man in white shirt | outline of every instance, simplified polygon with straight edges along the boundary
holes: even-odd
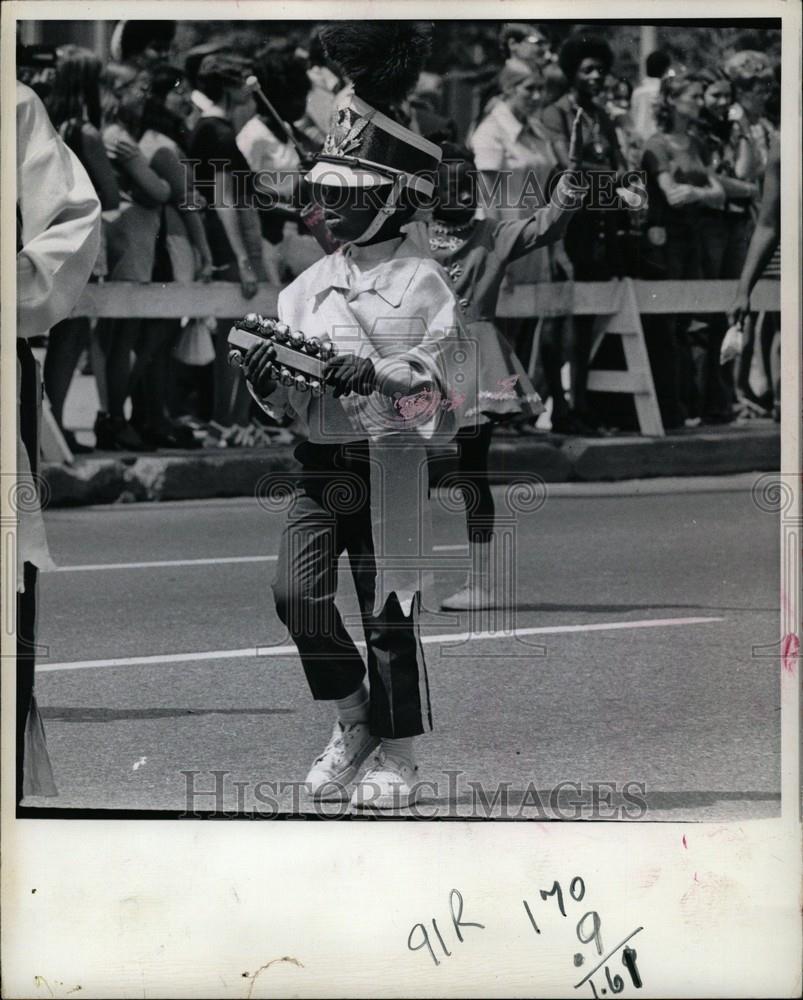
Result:
[[[43,334],[70,314],[89,278],[100,247],[100,202],[82,165],[53,128],[40,98],[29,88],[17,82],[16,97],[17,149],[17,375],[18,386],[17,481],[18,510],[17,551],[17,803],[26,795],[57,795],[34,693],[37,571],[51,564],[42,517],[37,474],[39,377],[28,339]]]
[[[642,82],[634,89],[631,99],[630,111],[634,133],[644,143],[657,131],[657,127],[654,114],[654,107],[659,93],[661,79],[669,69],[671,64],[671,58],[665,51],[657,50],[647,56],[645,68],[646,75]]]
[[[258,200],[262,235],[263,258],[270,281],[277,284],[284,280],[287,272],[294,278],[323,254],[312,235],[299,232],[299,215],[294,206],[296,189],[301,176],[302,164],[297,147],[306,148],[312,142],[293,125],[303,116],[310,83],[304,63],[293,51],[268,52],[256,65],[256,75],[262,91],[271,103],[285,127],[281,133],[279,125],[261,104],[258,94],[253,97],[255,112],[238,131],[236,142],[254,175],[254,185]]]

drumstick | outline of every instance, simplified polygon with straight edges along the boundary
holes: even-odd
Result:
[[[256,75],[250,75],[246,80],[246,86],[260,101],[269,115],[279,126],[293,146],[301,161],[307,155],[305,151],[294,137],[291,127],[283,120],[261,88]]]

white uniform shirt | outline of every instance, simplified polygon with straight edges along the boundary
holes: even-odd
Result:
[[[456,391],[468,394],[474,390],[473,377],[458,369],[471,362],[454,363],[449,345],[462,334],[462,317],[452,288],[441,267],[430,257],[425,225],[416,222],[405,227],[405,237],[363,247],[353,245],[317,261],[278,295],[278,319],[310,336],[331,338],[340,353],[353,353],[372,359],[378,377],[386,381],[386,390],[407,399],[434,386],[444,399]],[[418,438],[451,437],[457,429],[456,413],[444,407],[431,421],[404,421],[395,401],[386,395],[353,396],[334,399],[330,392],[319,398],[279,385],[266,402],[273,414],[293,413],[309,440],[318,443],[377,438],[414,429]]]
[[[378,614],[391,591],[396,593],[405,614],[409,614],[414,594],[423,590],[426,607],[433,575],[424,569],[423,558],[431,555],[431,520],[429,511],[426,442],[446,442],[457,432],[462,408],[476,405],[476,354],[464,331],[460,309],[445,272],[430,256],[425,224],[412,223],[404,228],[404,237],[365,247],[351,246],[316,262],[279,294],[279,319],[308,336],[330,337],[340,352],[371,358],[385,392],[334,399],[330,391],[320,398],[281,385],[268,398],[271,410],[295,413],[311,442],[332,444],[369,439],[371,460],[370,508],[377,576],[373,614]]]
[[[40,99],[29,87],[16,83],[18,252],[17,257],[17,336],[27,338],[42,334],[69,315],[90,277],[100,247],[100,203],[84,168],[53,127]],[[17,495],[18,499],[17,564],[17,589],[24,590],[23,564],[28,561],[41,569],[51,565],[41,512],[38,487],[34,482],[27,454],[17,424]],[[18,402],[19,406],[20,372],[18,364]]]

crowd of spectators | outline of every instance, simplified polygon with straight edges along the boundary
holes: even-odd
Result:
[[[627,275],[647,279],[737,279],[755,221],[769,151],[780,130],[779,70],[762,51],[744,50],[700,71],[689,71],[660,49],[647,58],[644,80],[618,77],[609,43],[583,29],[552,48],[547,25],[507,24],[500,29],[500,69],[489,84],[475,88],[473,123],[460,131],[445,99],[443,74],[424,73],[397,115],[430,140],[469,146],[486,199],[480,210],[490,217],[526,218],[548,195],[551,179],[566,168],[572,122],[582,110],[584,171],[612,174],[618,185],[640,173],[648,194],[637,209],[620,202],[601,210],[593,197],[575,214],[560,245],[532,252],[509,267],[506,282],[603,281]],[[314,30],[303,48],[268,39],[262,50],[245,54],[224,43],[204,44],[179,55],[172,50],[174,22],[119,22],[107,63],[71,43],[56,50],[51,67],[17,71],[38,89],[59,132],[87,169],[103,208],[103,241],[93,282],[238,282],[246,299],[257,295],[260,283],[280,284],[295,277],[323,253],[299,215],[303,172],[322,144],[338,96],[349,83],[327,59]],[[256,446],[291,438],[292,428],[275,425],[254,408],[241,378],[227,364],[228,319],[124,319],[62,321],[49,334],[43,379],[53,415],[73,452],[92,450],[64,425],[64,404],[77,366],[94,374],[99,404],[94,430],[97,449]],[[667,429],[779,412],[770,368],[775,324],[746,322],[743,356],[727,366],[719,363],[726,316],[680,314],[642,317],[661,415]],[[637,427],[631,398],[587,391],[589,366],[622,367],[621,347],[610,337],[591,360],[595,317],[534,318],[499,322],[545,400],[549,399],[552,431],[585,434]],[[764,363],[763,387],[750,380],[753,354]],[[251,83],[252,75],[277,112],[270,114]]]

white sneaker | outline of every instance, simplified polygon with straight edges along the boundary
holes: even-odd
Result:
[[[418,766],[411,766],[408,762],[380,751],[372,765],[355,788],[351,800],[351,806],[356,809],[392,810],[409,806],[415,801],[418,791],[417,776]]]
[[[313,763],[305,782],[308,786],[313,797],[317,799],[345,797],[345,786],[353,781],[363,763],[379,744],[379,739],[371,735],[368,724],[363,722],[343,726],[339,721],[335,723],[332,735],[326,747]]]

